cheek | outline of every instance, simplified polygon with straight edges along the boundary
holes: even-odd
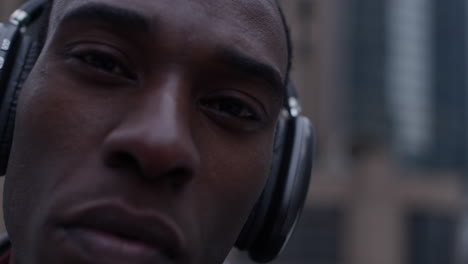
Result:
[[[34,217],[46,207],[51,197],[50,193],[66,175],[67,171],[99,146],[100,138],[104,137],[105,132],[108,125],[105,120],[113,120],[103,117],[111,113],[106,113],[105,105],[101,108],[97,109],[98,104],[91,104],[89,98],[82,94],[74,93],[72,87],[63,85],[58,78],[54,78],[54,82],[46,85],[36,76],[42,73],[33,72],[31,77],[24,87],[19,100],[13,144],[6,178],[5,209],[7,213],[6,221],[15,226],[20,226],[20,221],[38,221]],[[90,126],[94,129],[84,129]],[[89,102],[87,106],[82,102]]]
[[[208,234],[207,243],[211,245],[217,245],[209,249],[214,255],[218,252],[225,252],[231,249],[239,233],[263,189],[268,176],[271,158],[271,147],[272,136],[263,134],[257,137],[221,148],[204,155],[205,164],[210,164],[207,170],[210,177],[206,177],[203,182],[204,190],[202,194],[206,205],[211,203],[216,210],[205,208],[199,211],[204,213],[203,217],[209,225],[202,225],[203,233]],[[214,224],[212,219],[217,219]]]
[[[52,75],[45,72],[34,72],[21,94],[17,116],[12,157],[13,161],[18,155],[20,160],[28,156],[31,163],[42,164],[49,164],[55,161],[56,165],[64,163],[64,159],[74,156],[74,158],[99,147],[106,135],[117,121],[115,117],[119,115],[120,109],[113,107],[118,104],[90,89],[85,91],[79,86],[68,81],[65,76]],[[55,68],[48,72],[61,72]]]

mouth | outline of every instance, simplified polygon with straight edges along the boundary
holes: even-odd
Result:
[[[183,254],[184,249],[182,236],[176,226],[159,214],[138,211],[122,204],[111,203],[94,205],[79,209],[70,214],[69,220],[64,221],[60,226],[71,245],[77,250],[78,254],[102,263],[101,259],[106,259],[111,263],[158,263],[171,262],[175,260]]]

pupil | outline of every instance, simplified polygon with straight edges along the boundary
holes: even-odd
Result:
[[[103,58],[99,56],[89,56],[88,58],[88,62],[94,66],[97,67],[99,67],[108,71],[111,71],[114,67],[115,65],[112,60],[107,58]]]
[[[228,102],[220,105],[220,110],[226,112],[227,112],[233,115],[240,115],[242,112],[242,106],[239,105],[234,102]]]

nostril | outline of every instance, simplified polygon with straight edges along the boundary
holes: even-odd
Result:
[[[107,165],[111,168],[118,169],[123,169],[125,168],[130,169],[134,169],[139,170],[138,167],[138,163],[136,159],[129,153],[124,151],[115,151],[111,153],[107,157],[106,161]]]
[[[132,177],[136,180],[158,185],[164,185],[168,188],[175,189],[179,189],[186,184],[197,174],[200,163],[199,153],[192,140],[190,132],[185,129],[164,129],[163,123],[157,126],[143,122],[141,122],[136,125],[130,125],[131,123],[124,127],[118,127],[108,135],[103,143],[102,152],[102,158],[106,167],[112,170],[117,175],[126,175]]]
[[[188,169],[183,167],[177,167],[173,169],[170,172],[171,185],[172,189],[176,191],[182,189],[185,184],[192,176],[191,177],[192,172]]]
[[[117,151],[115,150],[108,154],[105,161],[107,166],[112,169],[121,172],[126,171],[131,174],[139,177],[149,182],[158,182],[162,184],[163,182],[175,191],[182,189],[186,182],[189,181],[192,176],[192,170],[183,164],[180,163],[173,160],[169,161],[163,159],[159,160],[146,160],[146,164],[143,160],[138,160],[132,153],[124,151]]]

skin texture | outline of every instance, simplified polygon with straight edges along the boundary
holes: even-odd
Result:
[[[229,252],[266,182],[270,164],[275,125],[280,111],[287,65],[286,37],[276,3],[269,0],[158,0],[56,0],[52,11],[49,32],[45,46],[20,95],[13,146],[6,178],[4,206],[7,229],[11,237],[13,251],[10,263],[23,264],[52,263],[221,263]]]

